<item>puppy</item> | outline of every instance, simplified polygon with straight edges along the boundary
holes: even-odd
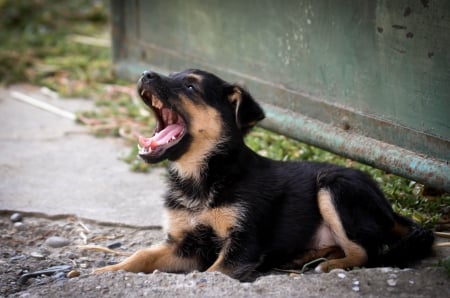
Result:
[[[140,157],[148,163],[156,163],[166,159],[171,161],[169,168],[169,189],[164,201],[167,219],[166,230],[167,237],[162,244],[143,249],[118,264],[97,269],[96,272],[121,270],[150,273],[157,269],[165,272],[218,271],[240,280],[252,278],[254,274],[275,268],[296,269],[317,258],[327,258],[314,269],[318,272],[327,272],[335,268],[345,269],[364,266],[405,266],[425,256],[430,252],[434,239],[433,232],[422,228],[411,220],[394,213],[389,203],[374,181],[364,173],[357,170],[324,163],[275,161],[259,156],[245,145],[243,137],[256,123],[264,118],[264,112],[248,92],[239,86],[228,83],[212,74],[201,70],[188,70],[166,76],[148,71],[144,72],[138,83],[138,93],[154,113],[157,121],[154,137],[139,139]]]

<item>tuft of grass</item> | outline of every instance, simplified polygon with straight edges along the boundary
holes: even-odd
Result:
[[[445,270],[448,276],[450,277],[450,257],[448,257],[444,259],[439,261],[437,265],[438,266],[443,267]]]
[[[78,113],[78,121],[89,126],[94,134],[103,137],[122,137],[130,146],[130,153],[122,158],[128,163],[133,171],[145,172],[151,170],[150,166],[136,158],[137,152],[136,143],[137,135],[151,135],[155,121],[136,96],[135,86],[116,78],[111,71],[111,48],[83,42],[76,36],[85,36],[101,40],[109,40],[108,15],[108,0],[74,0],[70,1],[34,0],[0,0],[0,84],[5,85],[18,82],[27,82],[48,87],[57,92],[63,97],[81,97],[94,99],[97,107],[92,111],[82,111]],[[411,217],[427,226],[434,226],[445,217],[450,217],[450,194],[428,195],[425,186],[385,172],[260,128],[256,128],[246,138],[246,144],[260,154],[274,159],[287,161],[308,160],[334,163],[344,166],[357,168],[370,174],[379,184],[391,202],[395,211]]]
[[[46,86],[57,91],[63,96],[86,96],[90,94],[89,90],[93,88],[99,82],[105,83],[115,81],[111,75],[110,48],[93,47],[92,45],[74,42],[73,34],[87,35],[101,39],[109,39],[108,29],[108,4],[107,0],[99,1],[78,0],[74,1],[59,1],[43,0],[39,1],[17,0],[0,0],[0,10],[2,14],[0,25],[0,81],[2,85],[25,81]]]

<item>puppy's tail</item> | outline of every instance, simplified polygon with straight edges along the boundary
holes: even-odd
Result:
[[[376,266],[396,266],[403,268],[417,261],[426,257],[431,254],[434,241],[434,235],[433,231],[424,228],[412,220],[398,214],[394,214],[395,225],[391,232],[392,241],[390,243],[379,255]]]

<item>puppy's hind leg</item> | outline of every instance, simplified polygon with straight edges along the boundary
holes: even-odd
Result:
[[[317,266],[315,270],[318,272],[329,272],[330,270],[339,268],[343,269],[355,267],[364,265],[367,261],[367,254],[364,248],[358,244],[350,240],[347,236],[338,213],[333,203],[333,199],[331,194],[328,190],[322,189],[318,193],[318,197],[317,197],[319,209],[324,221],[324,224],[329,227],[337,244],[340,246],[345,255],[343,258],[335,259],[323,262]]]

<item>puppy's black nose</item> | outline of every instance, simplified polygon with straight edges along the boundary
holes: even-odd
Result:
[[[157,73],[150,71],[144,71],[142,74],[142,80],[145,81],[149,81],[159,77]]]

